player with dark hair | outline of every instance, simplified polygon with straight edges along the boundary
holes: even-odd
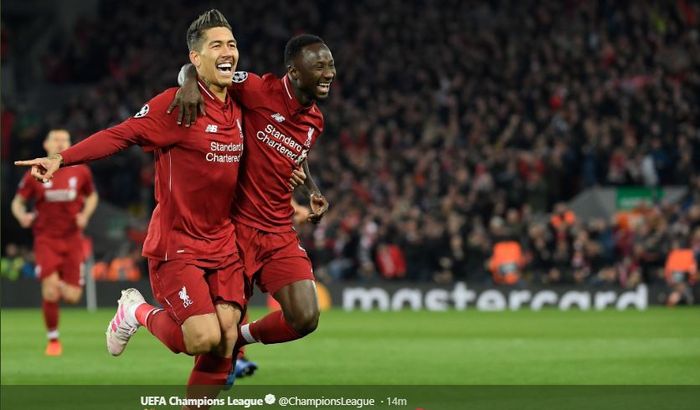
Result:
[[[315,101],[326,98],[336,74],[333,57],[327,45],[317,36],[305,34],[292,38],[285,47],[284,56],[287,73],[280,79],[269,73],[261,77],[247,72],[237,72],[229,89],[233,97],[242,104],[245,119],[244,134],[247,147],[243,160],[232,217],[236,224],[238,244],[249,280],[255,283],[261,291],[270,293],[280,303],[282,310],[240,327],[237,347],[256,342],[268,344],[286,342],[300,338],[314,331],[318,325],[319,313],[314,278],[311,263],[292,226],[293,208],[291,204],[291,193],[285,177],[298,167],[303,167],[306,175],[305,186],[308,192],[312,212],[308,219],[317,223],[328,209],[328,203],[310,176],[306,159],[309,151],[323,130],[323,116]],[[186,126],[194,121],[202,98],[196,86],[196,73],[189,65],[180,71],[185,83],[171,107],[181,104],[178,124],[184,119]]]
[[[218,10],[211,10],[197,17],[186,32],[189,57],[200,79],[195,85],[203,94],[207,114],[199,124],[189,128],[178,127],[165,113],[177,90],[173,87],[153,98],[133,117],[114,127],[97,133],[62,153],[15,164],[32,166],[32,175],[48,182],[61,165],[71,165],[105,157],[135,144],[155,152],[155,187],[157,204],[153,212],[142,254],[148,258],[152,292],[162,309],[147,304],[136,289],[123,290],[117,312],[107,328],[108,351],[115,356],[121,354],[130,338],[142,325],[174,352],[198,355],[188,385],[222,385],[232,367],[232,355],[242,308],[246,305],[242,264],[235,243],[236,232],[229,216],[243,148],[240,106],[231,99],[227,88],[231,85],[238,59],[237,45],[230,26]]]
[[[34,250],[36,262],[35,272],[41,283],[42,309],[47,332],[48,343],[44,354],[50,356],[58,356],[62,354],[62,346],[59,340],[59,301],[77,305],[82,296],[83,279],[82,264],[84,260],[82,231],[87,225],[98,204],[98,196],[94,188],[91,170],[86,165],[62,169],[57,172],[54,179],[45,183],[37,182],[28,171],[23,178],[11,205],[12,212],[23,228],[32,227],[34,236]],[[47,135],[42,146],[50,157],[69,147],[71,143],[69,131],[62,129],[53,129]],[[35,212],[27,212],[28,201],[34,201]]]

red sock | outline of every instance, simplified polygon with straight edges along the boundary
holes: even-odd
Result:
[[[224,358],[212,352],[205,354],[199,355],[195,357],[195,363],[188,381],[188,386],[197,385],[224,385],[232,368],[232,357]]]
[[[145,325],[151,333],[163,343],[168,348],[175,353],[186,352],[183,333],[180,325],[166,312],[162,310],[157,310],[148,315]],[[137,313],[137,318],[139,317]]]
[[[134,313],[137,320],[139,324],[143,326],[147,326],[147,321],[149,316],[159,310],[161,310],[147,303],[143,303],[137,307]]]
[[[51,302],[44,300],[42,302],[42,309],[47,332],[51,333],[53,332],[57,335],[54,337],[50,337],[50,340],[58,340],[57,331],[58,327],[59,315],[59,306],[58,302]]]
[[[302,337],[299,333],[286,322],[282,311],[277,311],[268,314],[265,317],[250,324],[248,329],[255,340],[265,344],[271,344],[287,342],[298,339]],[[243,331],[239,332],[239,341],[241,340]],[[243,338],[244,342],[241,346],[250,343]]]
[[[224,385],[232,369],[233,362],[231,357],[225,358],[210,352],[206,354],[195,356],[195,364],[187,384],[187,397],[191,399],[194,398],[216,398]],[[200,408],[208,409],[210,406],[201,406]]]

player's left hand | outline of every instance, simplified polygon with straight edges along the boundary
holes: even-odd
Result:
[[[14,164],[18,166],[27,166],[31,167],[31,176],[38,180],[40,182],[45,183],[52,179],[54,174],[60,167],[62,160],[61,155],[54,155],[56,156],[48,157],[36,158],[32,160],[15,161]]]
[[[308,217],[308,221],[317,224],[327,212],[329,208],[329,203],[323,195],[319,193],[312,193],[310,197],[310,204],[312,212]]]
[[[288,182],[288,186],[290,191],[294,191],[295,188],[301,185],[303,185],[306,179],[306,175],[302,168],[294,169],[290,178]]]
[[[84,227],[86,227],[88,223],[88,219],[86,215],[84,213],[80,212],[81,213],[76,214],[76,224],[81,230],[86,228]]]
[[[178,109],[178,116],[177,121],[178,125],[182,125],[184,120],[184,125],[187,127],[195,123],[198,111],[202,116],[206,115],[203,99],[201,93],[197,90],[195,81],[195,86],[193,87],[186,84],[177,91],[175,96],[168,108],[166,112],[170,114],[176,106]]]

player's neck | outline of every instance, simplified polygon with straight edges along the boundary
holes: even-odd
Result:
[[[307,107],[311,106],[313,104],[314,100],[304,93],[290,81],[291,85],[292,83],[292,88],[297,100],[302,106]]]
[[[206,79],[207,78],[202,78],[202,81],[208,90],[218,99],[223,102],[226,102],[227,88],[214,84]]]
[[[223,102],[226,102],[227,90],[225,87],[221,87],[214,85],[209,85],[209,89],[216,98]]]

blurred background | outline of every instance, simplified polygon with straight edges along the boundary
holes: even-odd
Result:
[[[641,283],[653,289],[650,303],[666,303],[666,294],[679,286],[693,289],[700,255],[700,7],[697,1],[426,1],[280,2],[265,0],[238,2],[102,0],[11,0],[2,3],[2,283],[27,281],[34,276],[30,231],[21,229],[8,209],[24,170],[13,167],[12,160],[43,156],[41,144],[49,128],[68,128],[75,142],[131,116],[152,96],[175,84],[179,67],[188,61],[184,32],[196,15],[212,7],[220,9],[232,24],[241,52],[238,70],[284,74],[282,48],[291,35],[307,32],[321,36],[333,51],[338,73],[328,100],[321,103],[327,128],[309,157],[313,175],[332,205],[322,223],[297,227],[320,281],[331,289],[352,285],[450,287],[461,281],[475,287],[636,289]],[[117,156],[91,164],[101,202],[88,228],[94,259],[89,274],[99,282],[139,281],[147,287],[147,270],[140,251],[153,205],[153,157],[135,146]],[[684,303],[692,303],[692,292],[684,292]]]

